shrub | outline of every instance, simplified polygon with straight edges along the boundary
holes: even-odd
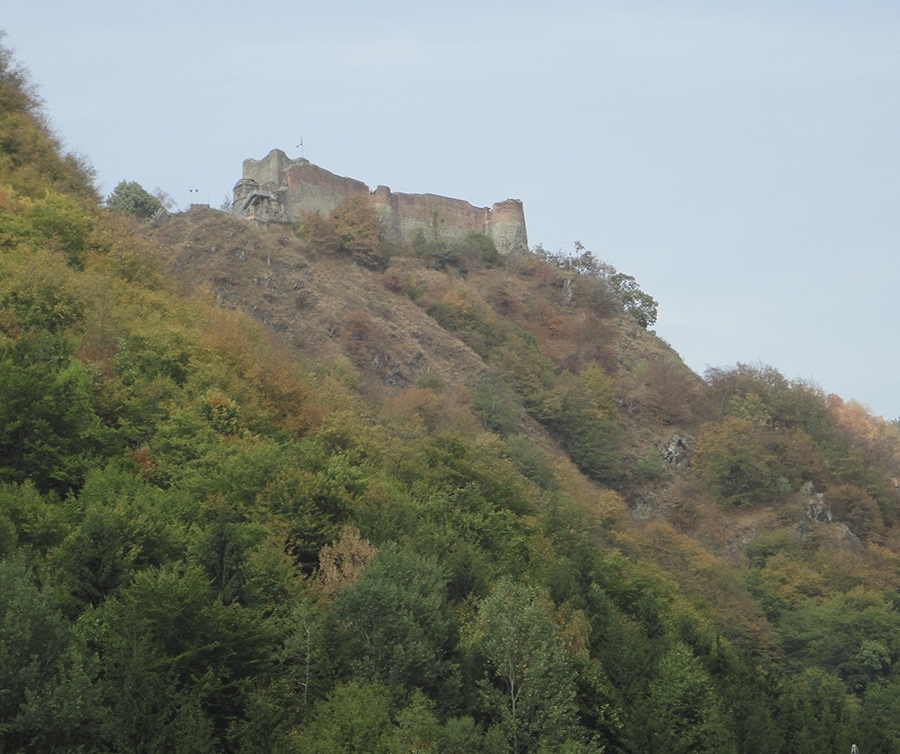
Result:
[[[331,213],[334,224],[334,230],[337,240],[337,251],[351,256],[356,262],[373,269],[384,269],[386,261],[381,247],[382,227],[376,211],[364,196],[354,195],[346,200]]]
[[[639,482],[658,480],[665,473],[665,465],[658,450],[654,448],[648,452],[645,458],[638,461],[635,466],[635,476]]]
[[[356,262],[370,269],[385,270],[387,262],[382,243],[383,228],[377,212],[364,195],[354,195],[349,197],[332,211],[328,217],[323,217],[317,213],[310,214],[299,224],[296,233],[299,237],[309,242],[315,250],[331,253],[340,253],[350,257]]]
[[[473,387],[473,410],[486,428],[505,437],[516,431],[519,427],[522,408],[514,391],[505,376],[494,370],[490,369],[483,372]]]

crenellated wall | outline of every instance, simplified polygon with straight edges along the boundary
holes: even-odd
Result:
[[[297,222],[314,211],[326,215],[352,195],[365,195],[377,210],[384,224],[387,240],[398,243],[410,243],[420,229],[430,239],[437,238],[451,242],[460,241],[470,232],[482,233],[492,238],[499,252],[504,254],[527,250],[527,236],[522,202],[512,198],[489,207],[478,208],[465,201],[431,194],[415,194],[395,193],[385,186],[379,186],[373,190],[360,181],[336,175],[303,159],[292,160],[280,150],[274,149],[262,160],[248,159],[243,162],[243,177],[234,187],[233,213],[248,219],[269,222]]]

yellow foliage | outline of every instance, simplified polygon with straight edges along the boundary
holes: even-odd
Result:
[[[884,466],[891,470],[895,476],[900,476],[900,430],[897,426],[871,414],[863,405],[854,400],[846,402],[836,395],[829,395],[828,403],[844,435],[860,452],[865,466]]]
[[[821,548],[816,554],[815,564],[826,583],[836,591],[845,592],[857,587],[883,591],[900,589],[900,554],[875,544],[869,544],[863,552],[846,549]]]
[[[589,649],[589,641],[591,626],[583,611],[574,609],[566,603],[554,607],[551,602],[547,607],[549,615],[557,630],[557,634],[574,657],[586,662],[590,660]]]
[[[618,418],[618,414],[613,381],[597,363],[588,363],[578,375],[578,380],[584,388],[594,417],[601,420],[609,420]]]
[[[617,492],[610,490],[605,490],[597,495],[595,503],[593,507],[601,527],[608,530],[621,529],[626,528],[629,518],[627,505]]]

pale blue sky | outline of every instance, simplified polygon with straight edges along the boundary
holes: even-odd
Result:
[[[192,190],[217,207],[240,175],[241,161],[279,147],[293,156],[302,135],[306,157],[331,171],[399,191],[444,193],[484,206],[511,196],[524,200],[530,243],[570,250],[576,239],[636,279],[661,304],[657,330],[697,372],[742,361],[770,363],[791,378],[813,379],[827,391],[858,399],[888,418],[900,417],[900,326],[895,294],[900,264],[900,4],[883,2],[540,2],[285,2],[72,2],[54,0],[5,8],[0,23],[18,59],[30,69],[65,146],[90,158],[105,194],[122,178],[161,188],[185,206]]]

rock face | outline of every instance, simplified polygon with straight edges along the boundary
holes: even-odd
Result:
[[[283,151],[274,149],[262,160],[248,159],[243,162],[243,176],[234,187],[232,212],[243,218],[266,222],[296,222],[315,212],[326,215],[352,195],[364,195],[377,210],[385,228],[387,241],[409,244],[420,230],[428,240],[440,240],[452,243],[460,241],[472,231],[490,236],[501,255],[527,250],[527,236],[522,201],[509,199],[489,207],[478,208],[462,200],[428,194],[395,193],[385,186],[379,186],[373,190],[360,181],[336,175],[303,159],[291,160]]]
[[[660,448],[660,454],[664,461],[675,466],[682,466],[689,459],[693,452],[693,441],[686,437],[676,433],[671,439]]]
[[[829,505],[826,503],[824,494],[815,492],[813,483],[808,480],[801,490],[800,495],[801,499],[806,502],[807,510],[807,518],[811,521],[822,523],[831,523],[834,519]]]

